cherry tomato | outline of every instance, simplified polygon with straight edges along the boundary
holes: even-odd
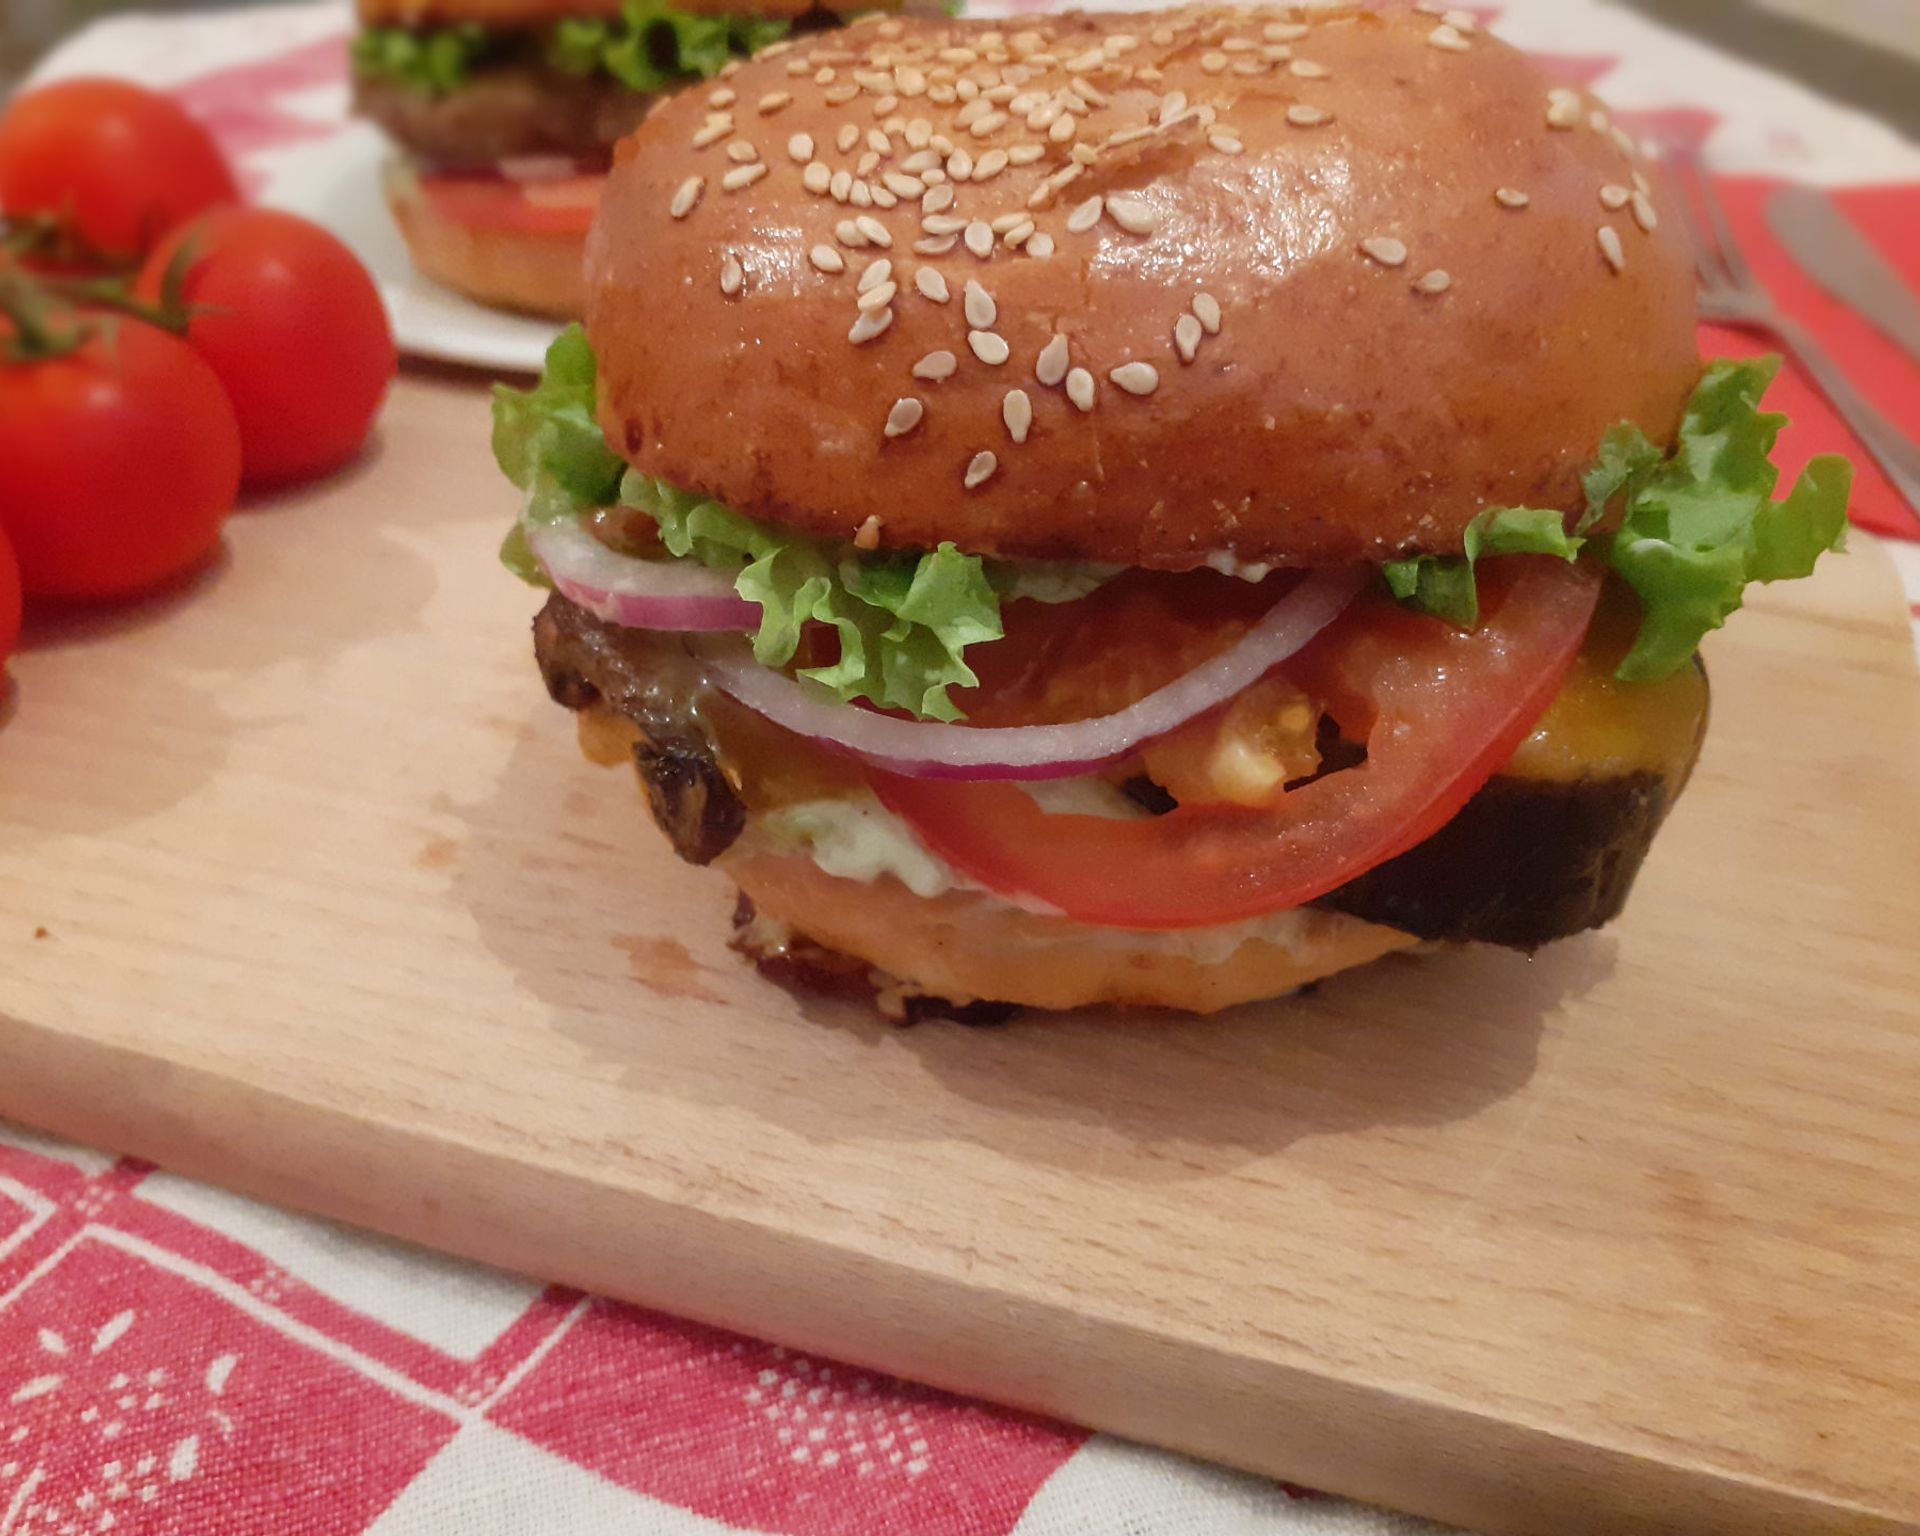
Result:
[[[252,484],[281,483],[323,473],[350,459],[363,444],[398,362],[383,302],[365,267],[337,237],[302,217],[271,209],[229,208],[215,211],[173,232],[149,257],[136,286],[142,297],[157,299],[170,266],[186,251],[182,298],[196,308],[186,339],[219,377],[232,402],[242,437],[245,479]]]
[[[34,214],[70,216],[82,243],[118,259],[138,259],[177,223],[215,205],[239,199],[233,175],[210,134],[177,103],[151,90],[118,80],[86,78],[60,82],[23,93],[0,116],[0,210],[13,217]]]
[[[604,174],[519,182],[503,177],[479,175],[421,177],[420,193],[442,218],[471,228],[557,234],[585,234],[591,225],[606,181]]]
[[[101,332],[65,356],[29,362],[0,362],[0,520],[18,558],[21,585],[30,596],[107,599],[136,593],[192,568],[212,552],[239,487],[241,438],[224,391],[211,368],[180,339],[142,323],[104,322]]]
[[[1367,741],[1366,762],[1290,790],[1270,809],[1250,810],[1217,805],[1182,806],[1163,816],[1128,819],[1049,813],[1014,784],[922,781],[870,770],[878,796],[948,862],[996,892],[1038,899],[1083,922],[1147,929],[1212,926],[1302,905],[1421,842],[1450,820],[1518,746],[1551,702],[1586,636],[1600,587],[1597,572],[1555,561],[1520,557],[1488,562],[1481,570],[1483,621],[1470,635],[1380,597],[1364,596],[1280,672]]]
[[[0,532],[0,669],[2,669],[18,638],[20,628],[22,601],[18,566],[11,547],[4,534]],[[4,682],[0,680],[0,693],[4,693]]]

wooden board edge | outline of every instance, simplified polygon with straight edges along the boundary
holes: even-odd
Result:
[[[1698,1464],[1683,1465],[1495,1419],[1473,1410],[1286,1364],[1254,1362],[1118,1321],[1099,1321],[979,1282],[909,1270],[885,1257],[600,1185],[419,1128],[376,1123],[125,1047],[81,1040],[0,1014],[0,1115],[269,1201],[486,1263],[1045,1416],[1498,1536],[1649,1536],[1674,1530],[1677,1509],[1688,1531],[1744,1536],[1758,1530],[1791,1530],[1811,1536],[1920,1536],[1920,1511],[1911,1517]],[[274,1130],[255,1136],[230,1113],[237,1091]],[[908,1280],[920,1299],[908,1307],[894,1301]],[[515,1203],[515,1223],[497,1219],[502,1200]],[[1133,1384],[1154,1380],[1153,1405]],[[580,1232],[599,1234],[591,1249],[579,1248]],[[355,1196],[379,1187],[380,1202]],[[758,1283],[777,1270],[780,1287]]]

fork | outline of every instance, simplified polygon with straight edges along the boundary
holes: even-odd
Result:
[[[1665,145],[1661,157],[1674,175],[1679,212],[1694,252],[1699,284],[1700,313],[1706,318],[1773,338],[1797,361],[1876,460],[1911,508],[1920,513],[1920,446],[1887,418],[1856,388],[1807,328],[1781,310],[1759,281],[1737,243],[1724,208],[1698,155],[1689,149]]]

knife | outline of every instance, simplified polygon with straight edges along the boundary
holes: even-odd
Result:
[[[1774,194],[1766,203],[1766,217],[1772,231],[1800,265],[1824,289],[1854,309],[1920,364],[1920,299],[1825,192],[1806,187],[1788,187]]]

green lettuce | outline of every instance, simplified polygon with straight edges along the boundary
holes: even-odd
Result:
[[[629,0],[618,19],[578,18],[560,22],[552,36],[547,59],[557,69],[581,76],[604,71],[636,92],[656,92],[686,78],[712,78],[734,57],[753,54],[785,35],[791,25],[787,20],[738,15],[709,16],[684,12],[654,0]]]
[[[1822,552],[1843,548],[1852,473],[1846,460],[1830,455],[1811,460],[1783,501],[1772,500],[1780,476],[1770,457],[1785,418],[1758,408],[1781,363],[1777,355],[1741,361],[1723,360],[1710,365],[1687,406],[1675,453],[1667,457],[1636,427],[1624,423],[1610,430],[1582,483],[1587,505],[1572,535],[1559,512],[1535,509],[1488,509],[1469,525],[1464,556],[1397,561],[1382,568],[1394,595],[1467,628],[1478,619],[1473,566],[1484,555],[1542,552],[1571,560],[1588,546],[1640,595],[1644,616],[1634,644],[1616,672],[1623,681],[1651,681],[1669,675],[1690,661],[1703,637],[1740,607],[1748,584],[1806,577]],[[1588,531],[1616,507],[1620,513],[1617,532],[1591,536]]]
[[[351,60],[356,74],[388,78],[431,96],[443,95],[464,84],[474,63],[490,48],[490,35],[478,25],[462,25],[422,31],[396,27],[370,28],[357,33],[351,44]]]
[[[657,0],[630,0],[618,18],[564,18],[546,35],[545,62],[565,74],[586,76],[604,72],[636,92],[655,93],[687,79],[713,78],[732,58],[754,54],[786,34],[790,21],[746,15],[707,16],[678,10]],[[388,78],[435,97],[464,85],[475,65],[487,57],[512,51],[502,35],[475,24],[431,29],[369,28],[356,35],[351,46],[354,69],[361,75]]]
[[[830,626],[838,636],[838,659],[798,673],[844,702],[860,699],[928,719],[960,719],[949,690],[978,683],[963,657],[967,647],[1002,637],[1001,602],[1021,598],[1060,603],[1086,595],[1112,573],[1104,568],[1061,563],[988,561],[944,543],[932,551],[862,552],[846,541],[814,538],[748,518],[722,505],[631,470],[608,448],[595,418],[596,372],[594,353],[577,325],[551,344],[542,377],[531,391],[495,386],[492,449],[503,472],[528,495],[523,521],[502,547],[502,561],[524,579],[540,579],[539,567],[525,543],[524,527],[618,503],[651,516],[669,555],[735,573],[735,590],[762,611],[753,653],[765,666],[784,667],[794,661],[808,623]]]

